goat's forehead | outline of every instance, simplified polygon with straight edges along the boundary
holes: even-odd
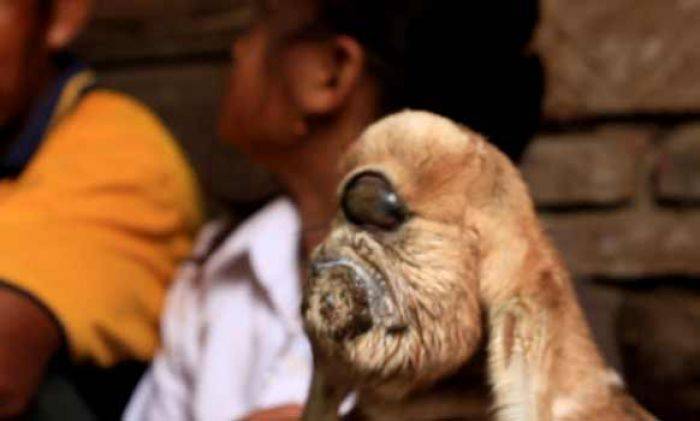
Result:
[[[369,128],[365,133],[362,141],[370,145],[375,144],[384,145],[388,147],[411,148],[425,146],[431,146],[437,148],[461,150],[468,148],[471,140],[469,135],[465,130],[446,118],[426,112],[414,111],[404,111],[381,120]]]
[[[360,165],[381,161],[392,160],[397,164],[412,167],[421,164],[448,162],[463,158],[478,149],[479,139],[475,134],[447,119],[431,113],[416,111],[406,111],[388,117],[376,123],[368,128],[358,141],[350,155],[351,164]]]

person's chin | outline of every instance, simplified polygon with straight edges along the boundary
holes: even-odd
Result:
[[[18,95],[12,93],[2,89],[0,85],[0,141],[1,143],[8,132],[12,133],[23,119],[23,112],[28,108],[31,101],[18,99]]]

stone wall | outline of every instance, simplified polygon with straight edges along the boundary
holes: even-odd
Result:
[[[535,45],[542,55],[547,73],[544,132],[531,147],[523,168],[548,226],[571,267],[584,279],[581,283],[582,297],[598,336],[610,359],[621,367],[632,391],[663,419],[697,419],[700,413],[700,204],[700,53],[700,0],[543,0],[541,24]]]
[[[642,113],[694,113],[700,108],[700,81],[697,76],[700,69],[700,51],[697,47],[700,40],[700,0],[542,0],[542,24],[536,45],[543,53],[548,71],[548,87],[545,108],[548,118],[566,120],[613,115],[620,116]]]
[[[623,371],[631,389],[663,419],[697,419],[700,413],[700,215],[698,188],[700,181],[700,124],[684,118],[672,123],[657,118],[636,116],[628,121],[585,123],[573,122],[556,125],[556,129],[545,129],[532,145],[523,164],[523,169],[550,233],[579,279],[579,290],[596,335],[609,360]]]
[[[700,418],[700,135],[700,0],[542,0],[542,21],[533,47],[541,54],[547,75],[543,125],[522,166],[549,231],[580,280],[581,296],[598,337],[612,363],[624,371],[632,390],[664,419],[696,419]],[[252,203],[276,190],[273,181],[263,172],[248,165],[236,152],[215,142],[216,109],[223,86],[230,42],[240,17],[231,0],[100,0],[96,21],[76,48],[96,64],[104,84],[135,94],[159,112],[182,140],[212,198],[235,204]]]

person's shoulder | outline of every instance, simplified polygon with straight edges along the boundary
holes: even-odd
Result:
[[[217,218],[207,223],[200,231],[193,252],[197,259],[203,261],[215,255],[223,256],[222,261],[230,261],[241,255],[253,255],[259,252],[262,244],[267,245],[271,243],[279,246],[290,241],[294,242],[298,232],[299,220],[297,208],[290,199],[283,196],[272,200],[247,217],[233,216],[229,215]]]
[[[60,165],[65,169],[90,167],[96,174],[111,173],[119,171],[151,177],[177,177],[188,183],[193,182],[194,177],[188,162],[174,137],[153,111],[132,97],[110,90],[96,89],[86,94],[69,114],[60,119],[50,130],[36,160],[36,166],[47,168]]]
[[[119,149],[130,148],[135,148],[142,151],[148,149],[158,152],[166,152],[176,147],[177,143],[172,134],[153,111],[136,99],[120,92],[103,89],[95,89],[84,96],[72,112],[60,121],[52,131],[54,135],[67,135],[66,138],[77,142],[89,140],[92,146],[109,145],[116,142]]]
[[[62,186],[83,191],[88,187],[92,190],[106,186],[121,186],[120,190],[128,189],[145,194],[161,203],[167,203],[187,212],[191,219],[200,220],[200,197],[197,180],[189,163],[174,137],[156,115],[144,105],[129,96],[113,91],[97,89],[86,94],[69,114],[60,119],[50,130],[39,152],[26,171],[26,178],[31,178],[45,185]],[[115,191],[111,188],[99,191]]]
[[[298,230],[300,223],[298,211],[294,203],[288,197],[282,196],[271,200],[237,226],[235,233],[237,235],[247,237],[254,241],[260,241],[264,238],[270,238],[287,237]]]

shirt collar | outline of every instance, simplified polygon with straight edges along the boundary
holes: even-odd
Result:
[[[49,88],[42,94],[30,112],[27,120],[16,139],[9,146],[0,158],[0,178],[19,176],[40,146],[48,131],[56,122],[73,108],[83,93],[95,85],[95,77],[85,64],[68,55],[62,55],[56,59],[60,71],[59,75]]]
[[[272,202],[240,226],[231,237],[222,244],[218,251],[212,255],[207,268],[210,274],[226,272],[228,267],[247,254],[254,279],[269,298],[276,310],[290,320],[299,319],[299,308],[301,300],[301,286],[299,261],[300,251],[300,218],[294,205],[288,198],[281,198]],[[219,276],[205,276],[211,279]]]

